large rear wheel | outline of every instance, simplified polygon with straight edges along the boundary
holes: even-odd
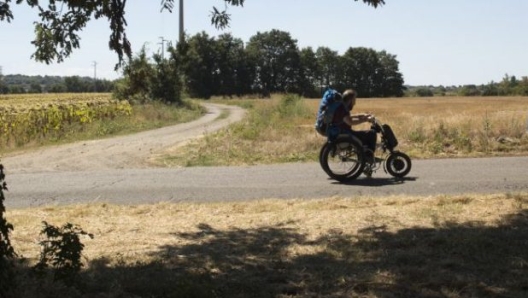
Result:
[[[333,142],[326,144],[322,149],[320,156],[320,163],[324,171],[332,178],[341,182],[349,181],[357,178],[362,173],[364,166],[364,156],[362,146],[358,142],[351,138],[340,138]]]

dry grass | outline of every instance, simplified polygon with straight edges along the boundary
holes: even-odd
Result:
[[[423,98],[359,99],[354,112],[372,112],[383,122],[391,125],[400,142],[398,149],[407,153],[413,158],[524,155],[528,154],[528,97],[433,97]],[[288,109],[282,109],[286,97],[276,96],[270,100],[249,99],[242,101],[221,101],[225,103],[238,104],[249,108],[249,116],[243,122],[231,125],[228,129],[218,132],[181,149],[178,153],[165,156],[161,164],[182,166],[205,165],[232,165],[306,161],[316,161],[320,148],[325,139],[317,135],[313,126],[319,99],[304,99],[299,102],[291,101]]]
[[[383,198],[367,197],[333,198],[321,200],[265,200],[253,202],[122,206],[104,204],[15,210],[8,211],[6,218],[16,226],[11,238],[18,252],[26,257],[38,256],[37,235],[42,219],[57,226],[70,221],[96,236],[94,240],[84,239],[87,268],[82,272],[83,286],[76,295],[88,297],[427,297],[525,297],[528,293],[528,193],[484,196],[392,197]],[[27,285],[28,298],[37,293],[66,293],[52,287],[45,289]]]

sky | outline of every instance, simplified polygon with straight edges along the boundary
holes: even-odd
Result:
[[[351,47],[365,47],[395,55],[406,85],[457,86],[471,84],[478,85],[501,81],[506,75],[519,77],[528,76],[528,0],[385,0],[386,4],[376,9],[360,1],[342,0],[246,0],[244,7],[228,7],[232,22],[229,28],[220,31],[210,24],[210,15],[213,5],[222,10],[225,6],[224,0],[185,0],[185,33],[191,36],[203,31],[213,37],[227,32],[247,43],[254,34],[276,29],[290,33],[300,49],[308,47],[316,49],[322,45],[342,54]],[[34,21],[38,19],[38,12],[23,5],[11,4],[15,19],[10,23],[0,21],[0,64],[4,74],[86,76],[113,80],[121,76],[120,72],[113,71],[119,57],[108,48],[109,26],[105,19],[91,21],[81,33],[81,47],[62,63],[47,64],[36,62],[30,58],[35,49],[31,43],[34,38]],[[136,54],[144,45],[150,54],[161,51],[161,39],[177,42],[179,29],[178,12],[178,0],[172,14],[166,11],[160,12],[160,1],[148,0],[127,1],[126,19],[128,24],[126,32]]]

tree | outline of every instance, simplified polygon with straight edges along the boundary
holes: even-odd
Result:
[[[218,71],[218,86],[217,95],[225,96],[240,95],[250,92],[252,78],[251,74],[252,72],[249,66],[246,52],[244,47],[244,43],[240,38],[235,38],[230,34],[221,34],[216,41],[216,47]]]
[[[7,85],[4,83],[2,71],[1,66],[0,69],[0,94],[4,94],[7,93],[8,89]]]
[[[381,67],[378,79],[379,85],[379,90],[377,90],[376,95],[380,97],[395,96],[399,97],[403,96],[405,88],[403,85],[404,83],[403,75],[399,72],[399,63],[396,58],[396,56],[390,54],[385,51],[380,51],[382,52],[378,52],[378,56]]]
[[[153,76],[154,70],[147,57],[145,47],[142,47],[140,53],[126,64],[123,69],[124,79],[118,82],[114,93],[117,98],[130,100],[141,103],[149,100],[148,97],[150,93],[150,79]]]
[[[340,65],[340,57],[336,51],[334,51],[327,47],[319,47],[316,51],[316,55],[319,71],[320,71],[318,79],[321,87],[327,87],[331,86],[337,89],[341,89],[342,86],[337,86],[340,75],[339,76],[340,71],[337,69]]]
[[[301,77],[300,86],[302,91],[302,95],[306,97],[317,97],[321,95],[320,85],[321,71],[320,65],[317,63],[317,59],[316,55],[314,51],[311,47],[307,47],[302,49],[300,53],[301,66],[300,77]]]
[[[251,60],[255,65],[255,85],[262,95],[267,96],[273,92],[299,92],[299,80],[300,58],[296,40],[292,39],[288,32],[273,29],[272,31],[261,33],[259,32],[255,35],[251,37],[246,49]]]
[[[127,21],[125,17],[126,0],[93,0],[89,1],[69,0],[46,0],[47,6],[39,4],[38,0],[5,0],[0,3],[0,20],[10,22],[14,17],[10,7],[11,3],[24,4],[39,11],[40,21],[35,23],[35,38],[32,42],[37,49],[32,56],[36,61],[44,62],[48,64],[54,61],[61,62],[71,54],[74,49],[80,47],[80,41],[79,32],[85,28],[88,22],[94,19],[107,19],[110,29],[109,48],[117,53],[118,57],[116,69],[122,65],[125,57],[131,59],[132,55],[131,45],[126,34]],[[245,0],[224,0],[226,9],[220,10],[214,7],[210,16],[212,24],[221,29],[229,26],[230,16],[227,12],[227,6],[243,6]],[[175,0],[161,0],[161,9],[172,12]],[[386,0],[362,0],[363,2],[376,8],[384,4]]]
[[[174,48],[170,47],[168,51],[170,54],[170,59],[164,59],[160,54],[155,54],[153,58],[156,64],[153,68],[153,75],[150,80],[151,98],[168,103],[182,104],[181,93],[182,86],[181,81],[181,77],[178,59],[178,53]]]
[[[403,96],[404,84],[403,77],[398,68],[398,62],[395,56],[389,54],[385,51],[378,52],[372,49],[360,47],[358,48],[349,48],[342,58],[342,66],[344,70],[341,79],[341,84],[344,84],[345,88],[349,86],[353,86],[361,97],[376,97]]]
[[[183,58],[182,65],[185,83],[188,92],[191,97],[208,98],[215,94],[218,89],[218,83],[219,79],[218,70],[218,60],[216,57],[216,40],[203,31],[188,39],[183,49],[179,50]]]

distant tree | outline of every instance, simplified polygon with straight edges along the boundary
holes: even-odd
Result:
[[[306,97],[317,97],[321,95],[321,69],[318,63],[316,55],[314,51],[311,47],[306,47],[308,48],[303,48],[300,52],[301,67],[300,76],[300,80],[301,94]]]
[[[459,95],[464,96],[480,96],[481,94],[477,86],[472,84],[470,85],[464,85],[459,91]]]
[[[523,96],[528,96],[528,78],[527,76],[523,76],[518,85],[516,88],[516,94]]]
[[[319,47],[316,51],[316,55],[318,66],[320,72],[319,75],[320,87],[326,87],[331,86],[335,88],[342,89],[345,85],[338,83],[343,79],[339,69],[340,65],[340,57],[337,52],[327,47]]]
[[[42,86],[37,82],[33,82],[30,86],[28,93],[42,93],[43,89],[42,91]]]
[[[151,98],[167,103],[182,104],[181,95],[182,84],[181,81],[181,76],[178,59],[177,51],[171,47],[168,51],[171,55],[167,60],[157,53],[153,57],[155,64],[153,68],[153,75],[150,80]]]
[[[69,57],[73,50],[80,47],[80,38],[78,33],[84,29],[89,21],[96,19],[105,19],[109,22],[110,34],[108,45],[110,49],[116,52],[119,58],[116,68],[122,65],[125,57],[132,58],[132,48],[126,34],[127,21],[125,15],[126,0],[95,0],[89,1],[67,0],[60,0],[46,1],[42,4],[35,0],[6,0],[0,3],[0,21],[11,21],[14,17],[11,7],[11,3],[24,4],[39,11],[40,21],[35,22],[35,38],[32,42],[37,49],[32,56],[35,60],[49,64],[54,61],[60,62]],[[227,12],[228,5],[235,6],[243,6],[245,0],[224,0],[226,9],[220,10],[214,6],[210,16],[212,24],[219,28],[229,27],[230,16]],[[173,11],[175,0],[161,0],[161,10]],[[363,2],[376,8],[384,4],[385,0],[362,0]],[[159,2],[153,2],[153,5],[160,5]]]
[[[113,90],[114,85],[111,81],[102,79],[99,79],[95,80],[91,80],[92,86],[94,86],[89,88],[95,92],[103,93],[110,92]]]
[[[23,94],[27,92],[23,85],[9,85],[9,89],[8,93],[13,94]]]
[[[143,46],[138,55],[130,60],[123,68],[123,74],[124,78],[116,83],[114,94],[118,99],[127,99],[134,103],[142,103],[150,101],[149,94],[150,96],[150,81],[153,76],[155,70],[153,68],[147,56],[145,47]]]
[[[419,97],[430,97],[434,96],[434,92],[428,87],[420,87],[415,90],[414,89],[414,94]]]
[[[268,32],[258,33],[250,38],[246,48],[249,56],[255,67],[255,85],[262,95],[267,96],[271,93],[276,92],[299,92],[299,81],[300,57],[296,39],[292,39],[288,32],[274,29]]]
[[[8,92],[8,88],[6,84],[4,82],[4,77],[1,71],[1,67],[0,69],[0,94],[6,94]]]
[[[380,97],[392,97],[394,96],[399,97],[403,96],[405,88],[404,87],[404,81],[403,76],[399,70],[399,63],[397,60],[395,55],[390,54],[385,51],[382,51],[377,53],[380,66],[376,71],[375,78],[376,76],[376,87],[375,96]]]
[[[66,92],[67,89],[65,84],[63,83],[57,83],[50,86],[49,85],[48,92],[55,93],[62,93]]]
[[[201,32],[191,37],[186,41],[186,45],[180,51],[182,58],[182,68],[184,75],[185,84],[187,91],[191,97],[203,98],[208,99],[217,92],[219,84],[219,72],[217,55],[216,51],[216,41],[205,32]]]
[[[376,96],[376,92],[382,76],[380,74],[382,67],[378,58],[378,54],[372,49],[361,47],[349,48],[344,55],[344,62],[345,74],[343,78],[345,85],[355,88],[360,97],[371,97]]]
[[[216,41],[216,55],[218,70],[218,88],[215,93],[217,95],[226,96],[239,95],[250,92],[252,78],[252,72],[249,66],[247,55],[244,47],[244,43],[240,38],[235,38],[230,34],[221,34]]]
[[[93,91],[93,88],[91,88],[91,84],[88,83],[80,77],[78,76],[69,76],[64,78],[64,83],[66,87],[66,92],[72,93],[91,92]]]
[[[482,86],[481,90],[482,90],[481,92],[483,96],[498,96],[499,94],[499,89],[497,86],[497,84],[492,81],[489,84]]]

